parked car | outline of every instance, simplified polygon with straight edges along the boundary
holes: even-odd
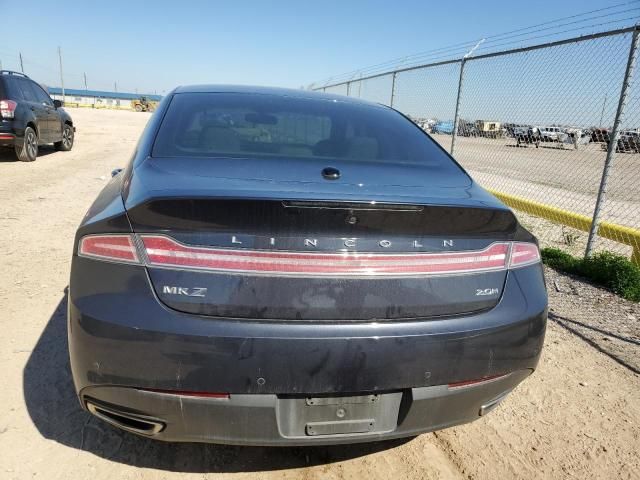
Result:
[[[608,129],[600,128],[592,128],[591,131],[591,141],[595,143],[609,143],[609,135],[610,133]]]
[[[452,135],[454,128],[454,121],[436,121],[432,126],[432,133],[441,134],[445,134]]]
[[[541,141],[546,142],[563,142],[567,137],[567,135],[562,127],[540,127],[540,133]]]
[[[479,135],[479,132],[475,122],[464,121],[460,120],[458,126],[458,135],[463,136],[467,136],[467,137],[471,136],[475,137]]]
[[[65,151],[71,150],[73,146],[75,130],[71,117],[62,107],[62,103],[57,100],[52,100],[48,93],[37,83],[24,74],[6,70],[0,70],[0,146],[14,147],[17,158],[22,161],[35,161],[40,145],[53,143],[56,150]]]
[[[640,132],[632,130],[627,130],[621,132],[618,139],[617,145],[616,152],[629,153],[640,153]],[[607,149],[608,147],[609,141],[607,141]]]
[[[518,147],[523,146],[527,146],[532,143],[538,149],[541,140],[540,131],[538,127],[523,126],[517,126],[512,128],[512,134],[516,141]]]
[[[515,137],[514,130],[518,129],[520,130],[529,128],[529,125],[511,123],[507,122],[509,123],[504,123],[502,124],[504,129],[505,129],[505,135],[509,137]]]
[[[566,138],[564,140],[565,143],[569,143],[573,145],[576,150],[581,146],[585,146],[589,144],[592,138],[592,134],[591,130],[577,127],[569,127],[564,130],[566,134]]]
[[[71,370],[81,405],[99,418],[128,431],[160,440],[265,445],[310,445],[372,441],[409,436],[475,420],[487,414],[536,369],[546,329],[547,297],[537,242],[507,207],[477,184],[437,143],[409,120],[390,108],[352,98],[306,91],[226,86],[180,87],[167,95],[151,118],[128,165],[111,179],[84,218],[76,234],[69,289],[68,330]],[[244,133],[259,126],[271,134],[258,138]]]

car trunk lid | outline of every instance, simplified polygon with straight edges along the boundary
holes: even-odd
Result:
[[[506,276],[509,244],[517,225],[513,214],[463,174],[444,179],[436,172],[428,179],[413,167],[390,169],[386,166],[356,169],[347,164],[333,165],[342,172],[339,181],[323,180],[319,174],[322,164],[296,166],[298,171],[273,175],[278,163],[230,162],[223,166],[224,178],[216,176],[214,168],[181,162],[178,168],[170,161],[155,158],[139,167],[147,170],[133,175],[126,202],[130,222],[145,247],[150,277],[159,299],[171,308],[200,315],[261,320],[306,321],[376,321],[425,318],[474,312],[491,308],[498,302]],[[164,188],[168,173],[173,180]],[[299,168],[309,169],[302,176]]]

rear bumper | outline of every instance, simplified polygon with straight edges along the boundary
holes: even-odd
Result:
[[[160,439],[251,444],[335,443],[373,440],[411,435],[477,419],[481,407],[510,391],[536,367],[545,336],[547,298],[540,265],[510,271],[500,303],[489,311],[467,316],[419,321],[367,323],[275,323],[205,317],[177,312],[162,305],[154,295],[143,267],[110,264],[74,257],[69,300],[69,345],[72,371],[77,392],[83,401],[87,397],[139,414],[158,418],[167,425],[156,437]],[[411,400],[405,416],[392,431],[347,437],[287,438],[280,433],[277,418],[282,396],[320,394],[335,395],[402,391],[404,405]],[[229,400],[200,399],[149,392],[140,389],[231,393]],[[446,384],[510,373],[501,380],[463,390],[449,391]],[[101,278],[100,283],[81,281],[88,278]]]
[[[0,129],[0,146],[11,146],[15,145],[16,139],[16,137],[14,133],[7,131],[6,131],[1,128]]]
[[[514,387],[530,374],[531,370],[520,370],[502,378],[475,386],[449,388],[445,385],[414,388],[399,392],[400,408],[390,412],[393,417],[382,431],[358,433],[343,433],[327,435],[307,435],[304,430],[292,428],[299,421],[291,415],[290,402],[304,403],[303,399],[282,397],[274,394],[253,395],[249,394],[230,395],[229,399],[201,398],[144,391],[132,388],[114,387],[89,387],[83,391],[82,403],[103,420],[129,431],[163,441],[205,442],[244,445],[288,446],[299,445],[321,445],[377,441],[412,436],[472,421],[487,413],[501,402]],[[349,421],[350,405],[346,404],[344,421]]]

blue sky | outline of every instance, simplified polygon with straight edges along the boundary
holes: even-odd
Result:
[[[164,92],[179,84],[200,83],[235,83],[298,87],[337,74],[400,57],[619,3],[625,0],[576,0],[523,2],[501,6],[495,3],[472,1],[443,2],[421,1],[334,1],[312,2],[296,1],[190,2],[162,1],[148,2],[125,1],[93,2],[66,1],[58,4],[52,2],[0,0],[0,19],[2,26],[0,60],[4,68],[19,69],[18,52],[23,53],[26,73],[43,83],[58,87],[57,47],[62,46],[66,87],[83,88],[82,74],[86,71],[89,89],[112,89],[115,81],[120,91]]]

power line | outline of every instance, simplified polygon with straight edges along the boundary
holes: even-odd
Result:
[[[606,15],[599,15],[597,16],[553,26],[540,29],[526,33],[504,37],[497,40],[489,40],[488,43],[517,37],[554,29],[588,21],[599,19],[633,11],[640,11],[640,7],[630,9],[620,12],[610,13]],[[616,20],[607,23],[613,23],[625,21],[626,22],[636,17],[634,16]],[[604,25],[605,23],[600,23],[598,24],[578,27],[578,29],[589,28],[592,26]],[[569,32],[574,30],[564,30],[561,32],[557,32],[556,34]],[[531,37],[534,38],[541,38],[539,37]]]
[[[573,29],[569,29],[562,32],[563,33],[569,33],[581,30],[584,28],[598,27],[608,25],[615,23],[618,23],[622,20],[612,20],[614,21],[603,22],[590,25],[583,27],[578,27]],[[529,40],[534,40],[538,39],[545,38],[556,35],[556,33],[547,34],[533,37],[526,39]],[[519,43],[519,41],[512,41],[494,45],[492,47],[500,47],[507,46]],[[640,20],[640,15],[630,18],[635,21]]]
[[[582,23],[601,18],[624,14],[640,9],[640,7],[627,9],[596,16],[559,24],[561,22],[587,16],[594,13],[609,11],[632,5],[638,5],[638,0],[635,0],[572,15],[558,18],[553,20],[485,37],[485,45],[483,45],[483,51],[487,50],[487,44],[494,44],[499,41],[522,36],[532,35],[541,31],[556,30],[566,26]],[[410,60],[416,64],[419,60],[422,64],[427,59],[431,59],[435,54],[444,52],[457,53],[463,47],[471,47],[477,43],[479,39],[476,39],[439,48],[392,59],[384,62],[329,77],[317,83],[326,85],[329,81],[350,80],[357,75],[363,76],[374,72],[381,71],[385,67],[389,67],[397,65],[404,65]],[[568,32],[614,23],[630,21],[632,17],[590,25],[584,25],[578,28],[553,33],[552,35],[561,35]],[[520,41],[527,41],[543,37],[535,36],[530,38],[524,38]],[[499,45],[492,45],[493,48]]]
[[[488,39],[521,31],[551,24],[560,21],[567,20],[590,14],[612,9],[622,6],[630,5],[634,4],[638,4],[638,0],[633,1],[625,2],[611,6],[601,8],[565,17],[561,17],[557,19],[545,22],[535,25],[518,29],[500,34],[487,37]]]

